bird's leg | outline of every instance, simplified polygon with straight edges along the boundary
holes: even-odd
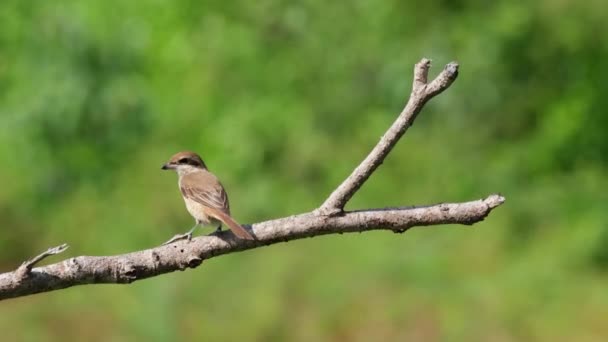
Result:
[[[187,232],[183,234],[180,234],[176,235],[172,238],[166,242],[161,245],[167,245],[176,241],[187,239],[189,242],[192,238],[192,235],[194,231],[198,225],[198,221],[193,228]]]

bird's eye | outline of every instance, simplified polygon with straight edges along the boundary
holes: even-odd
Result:
[[[191,161],[187,158],[182,158],[178,160],[178,163],[181,164],[189,164],[190,162]]]

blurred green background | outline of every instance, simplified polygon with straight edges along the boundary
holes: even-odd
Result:
[[[197,150],[229,190],[234,217],[244,224],[307,211],[317,207],[361,160],[396,117],[409,95],[413,65],[424,56],[434,60],[433,76],[452,59],[461,63],[460,77],[447,92],[431,101],[394,151],[349,204],[350,209],[472,200],[500,191],[508,202],[474,227],[451,226],[414,229],[402,235],[379,232],[320,237],[225,256],[207,261],[195,271],[173,273],[126,286],[108,285],[86,286],[0,302],[0,327],[4,341],[115,341],[188,339],[218,341],[600,341],[608,339],[608,170],[608,82],[608,3],[601,1],[542,0],[534,2],[457,0],[332,2],[316,0],[300,1],[43,1],[1,0],[0,17],[0,269],[7,272],[48,247],[67,242],[72,248],[49,263],[71,256],[119,254],[155,246],[192,225],[176,186],[176,175],[161,172],[160,167],[176,150]]]

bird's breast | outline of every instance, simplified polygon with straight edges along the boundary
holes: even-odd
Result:
[[[204,207],[203,205],[198,202],[195,201],[184,197],[185,204],[188,211],[195,219],[198,222],[205,225],[210,223],[210,221],[209,217],[205,214]]]

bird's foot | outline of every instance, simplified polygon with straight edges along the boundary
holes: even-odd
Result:
[[[184,240],[188,240],[189,242],[192,238],[193,232],[195,228],[194,228],[189,231],[183,234],[178,234],[173,237],[169,240],[162,244],[163,245],[167,245],[177,241]]]
[[[221,224],[216,228],[217,229],[208,235],[210,236],[217,235],[221,233],[222,231],[222,225]]]

